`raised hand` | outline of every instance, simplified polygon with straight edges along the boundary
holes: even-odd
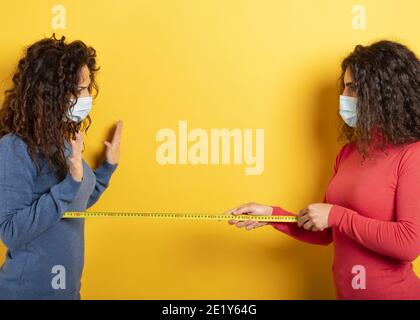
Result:
[[[82,159],[83,139],[83,135],[80,131],[76,133],[76,138],[75,140],[71,139],[72,154],[70,158],[69,159],[69,167],[70,173],[74,180],[81,182],[83,178],[83,166]]]
[[[122,126],[123,124],[121,120],[118,120],[111,142],[107,141],[103,141],[106,148],[106,152],[105,155],[106,161],[112,164],[116,164],[119,162],[120,154],[120,144],[122,132]]]

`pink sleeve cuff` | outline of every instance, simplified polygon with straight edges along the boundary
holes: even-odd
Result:
[[[272,215],[275,216],[283,215],[288,216],[295,216],[295,215],[285,210],[280,207],[274,206],[272,206],[273,210]],[[282,222],[269,222],[269,224],[273,225],[275,224],[277,225]]]
[[[282,207],[272,206],[273,210],[272,215],[285,215],[290,216],[295,215],[291,213],[281,208]]]
[[[335,204],[331,207],[330,212],[328,218],[328,227],[335,227],[339,226],[340,223],[342,218],[346,211],[346,208],[338,205],[336,205]]]

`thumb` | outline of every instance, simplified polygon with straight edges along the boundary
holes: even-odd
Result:
[[[105,141],[103,142],[106,147],[109,148],[111,147],[111,143],[107,141]]]
[[[242,207],[241,207],[234,211],[233,214],[239,215],[244,214],[254,214],[254,211],[251,206],[244,206]]]

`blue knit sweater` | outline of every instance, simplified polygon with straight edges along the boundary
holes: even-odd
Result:
[[[81,182],[75,181],[68,171],[64,179],[59,178],[56,171],[51,170],[44,158],[41,167],[41,174],[37,176],[35,164],[29,156],[26,143],[16,135],[10,133],[0,138],[0,238],[7,248],[5,261],[0,270],[0,299],[80,299],[81,279],[84,261],[84,219],[61,219],[65,211],[84,211],[93,205],[108,186],[112,174],[118,165],[104,161],[94,172],[83,159],[84,174]],[[64,150],[67,159],[72,154],[70,143],[66,141]]]

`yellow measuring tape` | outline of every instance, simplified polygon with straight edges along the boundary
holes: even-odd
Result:
[[[81,212],[77,211],[69,211],[64,213],[63,218],[99,218],[103,217],[126,218],[143,218],[166,219],[176,219],[199,220],[231,220],[242,221],[251,220],[261,222],[296,222],[297,220],[296,216],[268,216],[248,215],[244,214],[240,215],[226,214],[219,214],[217,215],[213,214],[191,213],[153,213],[131,212],[89,212],[85,211]]]

